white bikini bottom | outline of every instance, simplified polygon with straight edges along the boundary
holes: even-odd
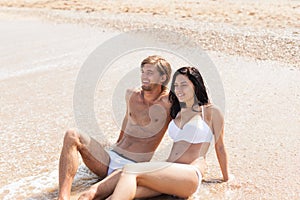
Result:
[[[196,189],[195,193],[199,191],[201,186],[202,179],[202,175],[198,168],[197,167],[192,165],[192,166],[195,170],[198,177],[198,182],[197,191]]]

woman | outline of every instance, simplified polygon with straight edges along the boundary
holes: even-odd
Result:
[[[193,67],[184,67],[177,70],[173,77],[169,99],[172,104],[171,113],[172,120],[169,125],[168,132],[173,141],[173,145],[167,162],[153,162],[129,164],[124,167],[122,175],[116,187],[114,192],[110,198],[118,200],[129,199],[153,196],[162,193],[174,195],[185,198],[190,196],[196,191],[201,182],[205,164],[205,157],[213,136],[215,137],[215,149],[223,176],[223,181],[228,181],[227,155],[225,149],[223,140],[224,134],[224,120],[220,111],[210,103],[203,80],[198,70]]]

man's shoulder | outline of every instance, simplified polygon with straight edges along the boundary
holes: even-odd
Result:
[[[169,107],[171,104],[169,100],[169,90],[164,90],[161,94],[158,99],[160,101],[164,104]]]
[[[162,94],[160,97],[160,99],[164,102],[169,102],[169,97],[168,93],[164,93],[166,94]]]
[[[139,88],[130,88],[126,90],[126,94],[125,95],[127,100],[128,100],[132,97],[136,97],[140,95],[141,93],[141,89]]]
[[[126,95],[139,94],[141,93],[141,89],[139,88],[128,88],[126,91]]]

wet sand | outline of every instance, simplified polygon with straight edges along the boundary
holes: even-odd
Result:
[[[230,172],[235,178],[227,183],[216,183],[212,180],[221,176],[214,151],[208,154],[209,170],[201,191],[193,199],[300,199],[300,182],[296,175],[300,173],[300,157],[299,153],[300,137],[300,115],[299,22],[299,1],[290,1],[285,3],[259,4],[254,1],[246,3],[229,1],[221,6],[218,1],[205,1],[202,6],[192,1],[183,5],[177,2],[170,10],[167,3],[155,4],[149,3],[147,10],[142,2],[135,4],[131,1],[110,3],[64,1],[57,2],[45,1],[0,1],[1,46],[0,57],[0,109],[0,137],[1,141],[0,154],[0,199],[55,199],[58,177],[57,167],[64,132],[67,128],[76,126],[73,111],[73,93],[77,74],[87,57],[98,45],[121,32],[139,27],[164,27],[170,30],[176,30],[193,38],[206,51],[218,70],[222,81],[226,97],[225,126],[226,135],[225,140],[228,151]],[[111,92],[118,83],[118,70],[122,69],[119,63],[114,63],[115,75],[109,78],[112,84],[107,84],[97,90],[95,101],[95,109],[99,126],[106,131],[106,141],[94,136],[107,146],[115,141],[119,130],[111,110]],[[79,175],[75,182],[74,200],[83,189],[96,180],[94,176],[81,167]],[[139,54],[132,54],[124,60],[133,65],[138,64],[147,51]],[[170,141],[166,138],[155,159],[161,159]],[[164,55],[176,64],[182,62],[171,55]]]
[[[299,66],[299,41],[300,33],[299,31],[300,9],[298,0],[286,1],[281,0],[277,1],[268,0],[261,2],[255,0],[247,1],[240,0],[236,1],[228,0],[224,1],[218,0],[205,0],[200,2],[194,1],[161,1],[157,0],[141,2],[131,1],[130,0],[124,1],[119,0],[115,1],[78,1],[74,0],[68,1],[49,1],[43,0],[17,1],[5,1],[1,0],[0,5],[13,10],[16,8],[22,8],[23,12],[23,16],[35,14],[48,19],[63,22],[70,22],[88,24],[92,26],[101,26],[112,27],[122,31],[140,28],[150,27],[163,28],[180,32],[194,38],[203,49],[221,51],[233,55],[237,55],[254,57],[261,60],[275,60]]]

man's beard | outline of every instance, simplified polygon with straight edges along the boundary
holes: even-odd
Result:
[[[155,88],[161,86],[161,84],[151,84],[147,85],[142,85],[142,89],[145,91],[151,91]]]
[[[145,85],[147,86],[143,85],[142,84],[142,89],[145,91],[151,91],[153,87],[151,86],[153,85]]]

